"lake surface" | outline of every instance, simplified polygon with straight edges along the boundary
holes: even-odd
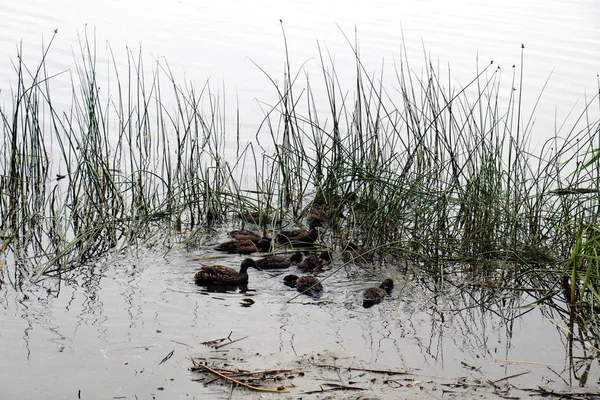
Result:
[[[80,389],[82,398],[191,398],[227,397],[227,389],[206,387],[191,380],[189,356],[209,357],[214,353],[200,343],[233,334],[233,338],[248,336],[230,351],[243,359],[244,368],[269,368],[332,352],[342,363],[378,368],[418,370],[422,377],[441,379],[464,376],[491,380],[530,370],[518,383],[559,387],[573,383],[560,328],[537,309],[517,321],[505,318],[513,308],[484,312],[474,307],[440,322],[428,297],[405,281],[390,301],[367,311],[357,306],[362,288],[380,278],[352,270],[335,275],[321,302],[309,300],[286,304],[292,293],[274,276],[254,274],[250,293],[206,294],[190,280],[198,266],[188,259],[213,253],[207,250],[188,252],[179,249],[163,257],[154,253],[124,253],[98,262],[97,268],[71,282],[48,281],[26,290],[27,298],[7,284],[0,289],[0,358],[5,366],[0,381],[5,398],[77,398]],[[565,119],[572,122],[598,90],[600,66],[600,4],[596,1],[446,0],[353,2],[279,1],[236,2],[227,0],[206,4],[188,0],[105,1],[73,0],[36,1],[25,0],[0,7],[0,107],[10,113],[17,46],[22,46],[25,63],[34,67],[56,28],[58,32],[47,60],[53,72],[74,71],[74,57],[85,34],[97,41],[100,74],[109,62],[108,43],[118,64],[126,65],[128,48],[135,55],[140,50],[150,66],[155,58],[167,60],[179,82],[202,87],[207,80],[225,103],[227,126],[234,129],[239,106],[243,139],[252,140],[264,113],[260,102],[275,103],[276,91],[256,64],[281,82],[285,60],[283,26],[293,71],[302,67],[314,82],[322,78],[318,45],[334,63],[343,86],[351,91],[355,82],[355,58],[350,45],[357,38],[364,69],[378,77],[382,68],[387,90],[395,90],[394,67],[406,54],[412,68],[420,72],[425,56],[452,72],[451,83],[466,85],[490,60],[502,68],[503,83],[510,91],[513,69],[520,75],[522,44],[525,114],[530,113],[543,88],[543,94],[535,114],[532,145],[556,133]],[[71,92],[68,73],[52,79],[54,102],[69,107]],[[589,385],[598,381],[598,371],[590,372]],[[533,299],[523,298],[510,307],[522,306]],[[241,307],[244,298],[255,300],[251,307]],[[541,364],[506,364],[509,359]],[[482,368],[468,371],[460,362]],[[159,365],[172,349],[173,358]],[[228,266],[241,261],[230,257]],[[8,268],[2,269],[8,283]]]
[[[283,284],[282,277],[296,269],[262,272],[251,269],[249,286],[246,291],[210,292],[194,283],[192,277],[201,264],[218,263],[235,266],[243,259],[239,256],[222,256],[207,247],[189,251],[177,247],[168,253],[133,248],[99,261],[77,278],[60,284],[51,278],[27,291],[27,298],[5,287],[0,298],[0,311],[2,315],[0,356],[12,366],[0,376],[6,398],[144,398],[228,398],[229,387],[217,384],[205,385],[191,380],[202,376],[189,370],[192,356],[210,365],[218,363],[246,370],[289,368],[304,371],[308,377],[317,364],[412,372],[407,381],[432,382],[438,391],[442,383],[454,383],[462,377],[470,382],[526,373],[509,381],[518,387],[533,388],[538,383],[558,389],[565,385],[560,378],[569,379],[560,332],[551,320],[543,316],[544,308],[527,306],[533,299],[507,293],[501,303],[482,307],[477,300],[489,296],[486,289],[474,289],[462,299],[449,284],[446,294],[433,297],[424,291],[422,284],[397,271],[361,266],[343,268],[324,282],[325,292],[318,298],[303,296],[293,299],[297,293]],[[380,377],[356,373],[351,381],[381,399],[420,397],[417,387],[381,385]],[[392,276],[396,283],[390,298],[368,309],[362,307],[361,295],[363,288],[377,283],[384,276]],[[329,377],[296,378],[293,383],[283,382],[294,395],[282,397],[290,400],[333,379]],[[240,341],[217,350],[202,343],[230,336]],[[251,392],[240,390],[235,393],[242,398],[250,398]],[[339,267],[343,261],[335,260],[331,269]],[[590,375],[590,382],[598,378],[594,369]],[[513,317],[526,312],[527,318],[517,319]],[[174,355],[162,363],[172,350]],[[480,396],[474,391],[468,398]]]
[[[250,140],[263,116],[258,100],[273,104],[276,94],[270,82],[253,62],[281,82],[285,55],[282,27],[285,31],[293,72],[303,66],[314,83],[322,79],[317,43],[332,56],[343,88],[352,91],[355,83],[354,55],[346,39],[354,43],[355,29],[366,73],[377,75],[383,70],[387,90],[392,91],[398,86],[394,79],[394,67],[407,53],[410,66],[419,73],[426,55],[443,68],[450,66],[452,84],[464,85],[476,75],[477,65],[486,66],[491,60],[502,69],[503,83],[510,89],[514,65],[521,65],[521,45],[524,44],[524,114],[529,116],[546,80],[551,77],[535,114],[536,124],[533,134],[542,140],[555,132],[577,103],[580,110],[586,99],[598,92],[597,75],[600,69],[599,25],[600,5],[593,0],[563,1],[476,1],[466,0],[384,1],[366,2],[263,1],[251,2],[221,1],[201,6],[192,1],[113,1],[97,2],[89,0],[25,1],[5,6],[0,13],[4,23],[0,29],[0,80],[1,98],[6,103],[14,75],[10,59],[16,59],[16,47],[22,43],[25,60],[33,63],[40,60],[42,41],[47,44],[56,28],[58,33],[49,56],[49,62],[57,72],[74,69],[73,52],[78,53],[80,37],[95,38],[98,47],[99,73],[108,68],[102,61],[108,58],[107,43],[112,49],[116,63],[127,63],[127,48],[137,55],[140,45],[149,70],[154,58],[165,58],[179,83],[191,82],[201,88],[208,79],[225,103],[229,123],[233,128],[238,104],[243,134]],[[58,76],[53,87],[54,101],[69,104],[71,90]]]

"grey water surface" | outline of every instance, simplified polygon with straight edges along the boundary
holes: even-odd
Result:
[[[448,288],[448,298],[433,298],[423,291],[420,283],[380,266],[345,266],[323,281],[324,291],[320,297],[299,296],[283,283],[283,276],[291,271],[297,273],[293,267],[279,272],[250,270],[250,282],[245,290],[212,291],[194,284],[193,275],[201,265],[222,264],[237,267],[242,258],[238,256],[221,256],[209,249],[188,250],[175,249],[165,255],[141,249],[130,249],[103,260],[71,282],[49,279],[21,295],[4,286],[0,302],[2,313],[0,356],[7,366],[0,378],[5,398],[186,398],[227,398],[230,388],[216,384],[207,385],[191,380],[201,375],[190,371],[192,356],[210,365],[223,363],[231,368],[252,370],[299,368],[308,374],[312,365],[306,361],[327,357],[327,363],[352,367],[412,372],[411,380],[440,382],[455,381],[461,377],[484,380],[495,379],[523,372],[528,374],[511,380],[512,384],[530,387],[541,384],[561,389],[566,385],[556,377],[570,379],[560,332],[554,324],[542,315],[543,308],[518,308],[529,303],[517,296],[500,306],[481,307],[475,299],[457,298],[454,290]],[[383,276],[392,276],[396,284],[391,296],[380,304],[366,309],[362,307],[362,290],[379,282]],[[216,350],[202,343],[227,337],[242,340]],[[387,392],[386,399],[407,396],[405,388]],[[343,265],[340,259],[321,278]],[[315,380],[306,388],[316,390],[322,382]],[[524,318],[514,318],[526,310],[533,310]],[[382,395],[384,389],[375,387],[373,393]],[[172,352],[173,356],[161,363]]]

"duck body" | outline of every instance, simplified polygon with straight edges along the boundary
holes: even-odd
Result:
[[[236,230],[229,232],[229,236],[237,240],[249,240],[255,243],[256,243],[261,240],[263,236],[256,232],[251,230],[241,229],[243,230]]]
[[[350,242],[348,242],[345,247],[343,251],[344,259],[346,261],[351,261],[357,263],[368,263],[373,262],[374,256],[373,258],[374,252],[358,246]]]
[[[298,268],[304,271],[318,272],[322,270],[322,267],[331,263],[331,254],[327,251],[323,251],[318,255],[314,254],[310,254],[303,258],[303,260],[299,263]]]
[[[255,261],[249,258],[242,261],[239,272],[232,268],[220,265],[210,266],[204,266],[195,274],[194,278],[195,284],[224,284],[226,285],[243,284],[248,282],[248,275],[247,270],[252,267],[257,268]]]
[[[388,278],[381,283],[379,287],[370,287],[364,290],[363,295],[363,307],[368,308],[372,306],[381,302],[386,296],[390,294],[393,288],[393,280]]]
[[[222,243],[215,247],[215,250],[222,251],[230,253],[243,254],[250,254],[259,251],[255,243],[250,240],[232,240],[234,241],[229,241]]]
[[[215,247],[215,250],[238,254],[249,254],[258,252],[262,249],[259,249],[259,245],[251,240],[247,239],[240,240],[229,241],[222,243]]]
[[[265,225],[271,222],[275,222],[273,216],[266,211],[255,211],[253,212],[245,212],[238,215],[240,219],[246,222],[253,223],[257,225]]]
[[[329,225],[330,216],[324,204],[317,202],[312,206],[307,215],[307,220],[311,226],[316,226],[325,227]]]
[[[363,293],[363,307],[368,308],[376,304],[380,303],[385,296],[387,296],[387,292],[383,289],[378,287],[370,287],[365,289]]]
[[[295,275],[287,275],[284,279],[285,284],[291,287],[295,287],[298,292],[309,295],[313,295],[322,292],[323,288],[321,283],[316,277],[310,276],[305,276],[299,277]]]
[[[308,230],[304,229],[299,229],[287,231],[281,231],[275,238],[276,242],[280,244],[289,244],[301,246],[311,245],[315,242],[318,236],[318,233],[315,227]]]
[[[273,256],[268,256],[263,258],[256,261],[257,266],[263,269],[276,269],[285,268],[289,267],[292,263],[292,259],[284,256],[271,255]]]

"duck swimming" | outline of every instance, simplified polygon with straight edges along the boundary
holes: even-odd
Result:
[[[393,279],[387,278],[377,287],[370,287],[364,290],[363,295],[363,307],[368,308],[372,306],[381,302],[384,297],[390,294],[393,288]]]
[[[220,265],[210,266],[204,266],[195,274],[194,279],[196,284],[229,284],[231,285],[247,283],[248,281],[248,274],[247,272],[248,268],[255,268],[259,269],[253,259],[247,258],[242,261],[239,272],[232,268]]]
[[[262,235],[254,231],[245,229],[241,229],[243,230],[236,230],[229,232],[229,236],[237,240],[250,240],[255,243],[256,243],[262,239],[263,237]]]
[[[323,289],[322,285],[319,280],[315,277],[311,276],[305,276],[299,277],[295,275],[288,275],[284,277],[284,282],[287,286],[294,287],[298,290],[297,291],[303,294],[312,295],[316,294],[322,291]]]
[[[274,255],[270,255],[272,256],[267,256],[255,261],[256,263],[261,269],[278,269],[285,268],[289,267],[292,263],[292,259],[284,256]]]
[[[304,246],[309,245],[314,243],[318,237],[318,233],[314,224],[311,224],[310,229],[296,229],[294,230],[282,231],[275,237],[275,241],[280,244],[288,244]]]
[[[255,242],[249,239],[241,239],[230,241],[225,242],[220,244],[215,247],[215,250],[229,252],[227,253],[245,254],[249,254],[262,251],[269,251],[271,244],[271,240],[267,238],[263,238]]]
[[[318,272],[322,270],[322,267],[331,263],[331,255],[329,251],[322,251],[319,255],[313,254],[309,254],[302,260],[298,266],[298,268],[304,271]]]

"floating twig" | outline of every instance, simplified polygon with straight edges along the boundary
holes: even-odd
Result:
[[[463,361],[461,361],[461,365],[469,369],[478,371],[481,367],[477,367],[472,365],[470,365]]]
[[[329,386],[331,387],[327,388],[320,387],[320,389],[311,391],[303,392],[303,394],[312,394],[325,392],[329,391],[350,390],[366,390],[365,388],[353,386],[348,386],[339,384],[331,383],[327,383],[323,385]]]
[[[252,377],[250,376],[268,375],[288,373],[294,373],[298,374],[303,375],[303,372],[298,370],[286,369],[263,370],[257,371],[238,370],[236,371],[219,368],[214,368],[219,372],[230,377],[240,377],[245,376]],[[192,371],[196,371],[203,370],[196,361],[193,360],[194,366],[190,368]],[[191,379],[197,381],[201,379]],[[221,379],[217,377],[215,380]],[[207,383],[211,383],[211,381]]]
[[[268,389],[252,386],[230,377],[209,367],[206,365],[194,362],[198,366],[234,384],[242,386],[251,390],[264,392],[277,393],[289,393],[285,390],[273,389]]]
[[[543,366],[553,366],[554,364],[545,363],[541,362],[528,361],[514,360],[506,360],[496,359],[495,362],[500,363],[520,364],[538,365]]]
[[[287,369],[280,369],[276,370],[271,370],[253,371],[231,372],[226,373],[227,375],[240,376],[262,375],[276,374],[283,373],[292,373],[296,372],[295,370]]]
[[[354,367],[350,367],[338,366],[326,364],[318,364],[314,366],[336,369],[345,369],[350,370],[370,372],[375,373],[379,373],[391,375],[407,375],[412,373],[404,371],[385,370],[373,369]]]
[[[231,344],[245,339],[249,337],[247,336],[234,340],[231,340],[230,338],[230,342],[224,343],[219,345],[213,346],[216,349],[218,349]]]
[[[523,375],[530,373],[532,371],[523,371],[525,372],[517,373],[512,375],[506,376],[502,378],[496,380],[490,381],[492,380],[487,381],[494,385],[499,382],[506,380]]]
[[[170,341],[184,346],[185,346],[189,348],[192,347],[192,346],[183,342],[178,341],[174,340],[172,340]]]
[[[230,331],[229,335],[226,337],[212,340],[203,342],[201,344],[211,347],[217,347],[217,345],[225,341],[226,340],[231,340],[230,338],[233,332],[234,331]]]
[[[581,399],[600,398],[600,392],[588,392],[584,391],[576,392],[558,392],[553,390],[547,389],[540,387],[536,388],[518,388],[521,390],[539,393],[541,395],[545,396],[549,396],[549,395],[558,397],[562,398],[575,399]]]
[[[193,262],[200,261],[208,261],[218,259],[223,259],[227,257],[223,255],[212,255],[208,256],[196,257],[186,260],[189,262],[195,261]]]
[[[162,359],[158,365],[161,365],[162,364],[168,360],[173,356],[175,350],[172,350],[167,356]]]

